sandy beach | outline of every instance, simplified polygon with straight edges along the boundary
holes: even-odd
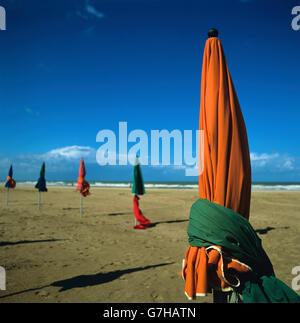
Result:
[[[49,187],[48,193],[42,193],[42,202],[41,211],[37,209],[38,193],[33,187],[18,187],[9,193],[9,205],[5,206],[6,192],[4,188],[0,188],[0,265],[6,269],[6,291],[0,291],[0,302],[101,302],[105,303],[126,302],[160,302],[178,303],[189,302],[184,294],[184,283],[180,277],[181,266],[188,244],[186,232],[191,204],[198,198],[198,190],[186,189],[149,189],[146,195],[141,197],[140,206],[145,215],[154,225],[148,230],[133,230],[134,221],[132,209],[132,195],[129,189],[91,188],[92,194],[83,200],[84,212],[81,218],[79,211],[79,194],[74,188]],[[290,286],[294,277],[291,272],[293,267],[300,266],[300,254],[298,248],[300,241],[300,223],[299,218],[300,192],[271,191],[257,192],[252,193],[250,222],[262,240],[264,248],[273,264],[276,276]],[[212,296],[195,299],[195,302],[212,302]]]

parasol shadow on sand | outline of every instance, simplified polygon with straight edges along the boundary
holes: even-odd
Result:
[[[113,213],[108,213],[107,216],[117,216],[129,214],[132,214],[128,212],[129,213],[123,212],[117,212]]]
[[[169,224],[178,223],[187,222],[190,220],[186,219],[181,219],[183,220],[173,220],[165,221],[155,222],[151,222],[150,226],[148,227],[151,228],[157,226],[155,225],[164,224]]]
[[[4,241],[0,242],[0,247],[6,246],[17,245],[24,244],[37,243],[50,242],[54,242],[68,240],[66,239],[47,239],[45,240],[25,240],[12,242],[8,241]]]
[[[162,264],[146,266],[144,267],[139,267],[122,270],[116,270],[111,272],[105,273],[100,273],[89,275],[81,275],[73,277],[68,279],[55,282],[50,286],[61,287],[60,292],[68,290],[74,288],[80,288],[90,286],[94,286],[110,282],[121,277],[121,276],[135,272],[146,270],[163,266],[169,265],[174,263],[162,263]]]
[[[81,275],[77,276],[67,279],[54,282],[48,285],[43,286],[35,288],[31,288],[2,296],[0,298],[5,298],[29,292],[38,291],[44,288],[51,287],[61,287],[59,292],[61,292],[75,288],[82,288],[90,286],[94,286],[99,285],[110,282],[121,277],[121,276],[135,272],[146,270],[150,269],[170,265],[175,263],[171,262],[169,263],[164,263],[155,265],[151,265],[143,267],[139,267],[122,270],[116,270],[111,272],[105,273],[100,273],[88,275]]]
[[[269,231],[277,229],[287,229],[291,228],[289,226],[279,227],[271,227],[269,226],[263,229],[256,229],[255,232],[262,235],[265,234],[267,234]]]

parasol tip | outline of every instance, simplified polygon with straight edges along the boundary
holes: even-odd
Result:
[[[208,38],[214,37],[218,37],[218,30],[214,28],[211,28],[208,32]]]

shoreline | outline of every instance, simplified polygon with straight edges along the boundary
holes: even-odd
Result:
[[[172,191],[177,190],[184,191],[188,190],[189,191],[198,191],[198,188],[181,188],[175,187],[177,188],[163,187],[146,187],[146,193],[147,195],[147,191],[163,191],[161,190]],[[104,187],[100,186],[95,186],[91,185],[89,190],[111,190],[109,189],[116,190],[122,190],[131,192],[131,187],[114,187],[108,186]],[[266,192],[275,193],[279,192],[294,193],[300,193],[300,190],[270,190],[252,189],[251,192],[257,192],[268,193]],[[74,189],[76,192],[76,186],[74,183],[74,186],[66,185],[67,186],[57,185],[47,185],[48,191],[52,189]],[[22,189],[38,191],[34,186],[28,185],[17,185],[16,188],[10,190],[18,190],[18,188]],[[4,187],[0,187],[0,191],[5,191],[8,190]]]

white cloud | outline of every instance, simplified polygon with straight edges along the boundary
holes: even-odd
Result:
[[[295,168],[294,165],[294,159],[292,158],[288,159],[287,159],[283,165],[283,167],[289,170],[293,170]]]
[[[83,146],[73,145],[54,149],[42,154],[34,154],[30,153],[26,154],[22,154],[11,158],[7,156],[0,155],[0,175],[5,176],[9,166],[13,164],[16,175],[22,179],[30,177],[34,178],[40,169],[42,162],[46,162],[47,173],[51,173],[53,174],[73,171],[76,172],[81,158],[83,156],[85,163],[96,164],[96,151],[94,148],[87,146]]]
[[[260,154],[253,152],[255,153],[250,153],[251,162],[252,161],[259,161],[263,160],[264,161],[272,159],[279,157],[279,154],[278,153],[270,154],[264,153]]]
[[[269,154],[267,153],[263,153],[259,154],[254,152],[250,154],[252,168],[257,169],[266,169],[266,171],[283,171],[294,170],[295,168],[295,158],[285,154],[281,155],[278,153]]]
[[[89,19],[93,17],[93,18],[100,19],[104,18],[104,13],[100,11],[92,4],[90,0],[83,0],[83,5],[81,9],[75,11],[75,15],[76,15],[84,20],[89,21]],[[95,27],[91,26],[93,27],[89,27],[87,31],[89,32]]]
[[[253,166],[258,167],[262,167],[264,166],[271,161],[276,159],[280,156],[279,155],[278,153],[270,154],[264,153],[260,154],[253,152],[254,153],[250,153],[250,158]]]
[[[42,161],[46,162],[47,173],[53,177],[58,176],[58,178],[63,177],[65,173],[68,174],[72,173],[76,174],[79,164],[80,158],[83,157],[86,164],[90,165],[92,169],[99,169],[97,166],[96,154],[97,152],[95,148],[87,146],[72,145],[53,149],[41,154],[31,154],[29,153],[12,157],[2,154],[0,156],[0,175],[4,178],[10,165],[12,163],[17,176],[22,179],[27,178],[35,178],[39,171]],[[252,152],[250,155],[253,174],[256,176],[260,174],[271,174],[275,179],[281,174],[285,174],[291,177],[299,178],[300,174],[300,158],[286,154],[272,153],[260,153]],[[197,167],[188,167],[185,165],[163,165],[153,166],[149,158],[148,165],[144,168],[150,170],[154,174],[166,174],[173,177],[178,176],[185,178],[184,176],[198,176],[199,171]],[[112,167],[123,168],[119,164],[120,159],[125,160],[125,155],[121,154],[117,154],[113,156],[116,160],[116,165]],[[132,167],[131,161],[135,161],[135,154],[131,154],[127,156],[128,162],[127,167]]]
[[[69,146],[61,148],[54,149],[42,155],[46,160],[57,159],[68,159],[66,160],[77,159],[83,157],[94,157],[96,152],[95,149],[87,146],[82,146],[72,145],[74,146]]]
[[[100,19],[104,17],[104,14],[96,9],[93,5],[90,4],[88,0],[87,0],[85,6],[85,8],[86,12],[90,14],[91,15],[95,16],[95,17]]]

